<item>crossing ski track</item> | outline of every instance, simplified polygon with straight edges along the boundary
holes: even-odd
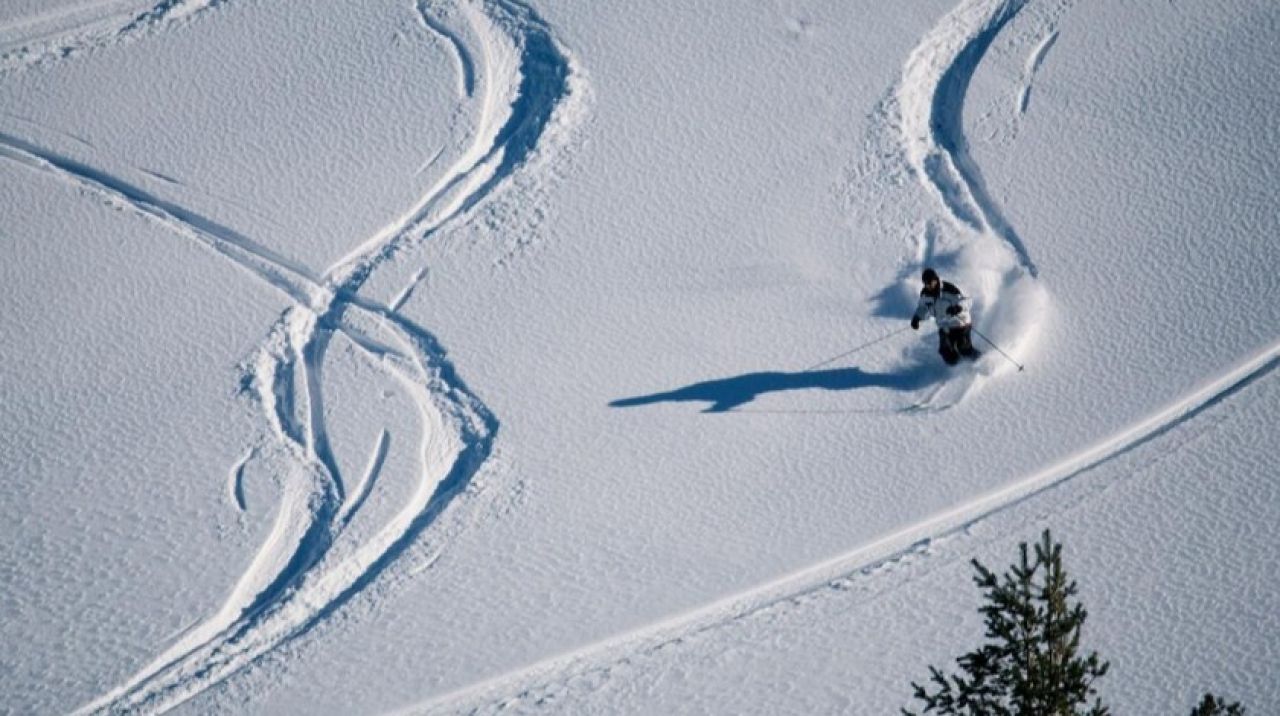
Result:
[[[251,390],[269,426],[270,442],[254,447],[231,469],[230,493],[238,509],[244,511],[243,474],[250,460],[286,466],[276,518],[268,537],[218,612],[185,630],[171,646],[135,675],[78,709],[75,713],[162,712],[185,702],[314,626],[378,577],[389,582],[404,577],[386,569],[435,520],[487,459],[499,422],[467,387],[433,335],[393,308],[358,295],[363,284],[402,250],[462,220],[540,152],[572,126],[581,106],[581,74],[535,11],[518,0],[422,1],[415,6],[426,25],[455,49],[465,101],[480,86],[478,121],[470,145],[419,201],[321,274],[272,251],[244,235],[100,169],[10,135],[0,133],[0,157],[45,174],[207,248],[282,292],[291,301],[247,367],[241,384]],[[417,446],[420,474],[413,493],[372,536],[357,544],[344,531],[374,489],[392,439],[391,430],[383,429],[361,480],[348,486],[333,455],[324,406],[323,364],[331,340],[340,335],[398,384],[417,408],[421,428]],[[167,0],[109,33],[71,34],[43,49],[7,54],[2,65],[9,73],[171,25],[221,4],[222,0]],[[471,38],[477,48],[468,51],[462,38]]]
[[[1280,366],[1279,340],[1229,370],[1146,417],[1070,456],[831,558],[684,612],[472,684],[396,711],[401,714],[498,712],[579,676],[608,673],[613,666],[815,592],[836,581],[874,572],[877,566],[903,558],[924,545],[953,536],[986,519],[1112,461],[1164,435],[1233,396]],[[964,0],[935,26],[910,55],[888,112],[899,114],[885,123],[899,128],[902,149],[922,184],[940,203],[963,242],[955,251],[965,267],[984,267],[1000,277],[985,299],[997,319],[1014,325],[1013,344],[1026,345],[1038,312],[1043,310],[1048,298],[1036,280],[1039,272],[1026,247],[982,185],[980,175],[968,155],[961,117],[965,92],[981,58],[999,32],[1027,0]],[[987,354],[978,366],[967,369],[964,377],[933,389],[906,412],[941,410],[957,405],[994,371]],[[1006,291],[1028,305],[1016,310],[992,305]],[[1036,48],[1031,61],[1037,67],[1057,36],[1054,32]]]

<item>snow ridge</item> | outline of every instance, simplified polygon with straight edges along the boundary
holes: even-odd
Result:
[[[45,173],[212,250],[285,294],[292,302],[269,333],[241,382],[261,407],[270,429],[270,443],[256,446],[232,470],[230,492],[238,508],[244,510],[242,479],[248,461],[260,460],[284,473],[276,520],[266,541],[217,613],[200,622],[135,675],[76,712],[164,711],[187,701],[320,622],[376,578],[397,579],[387,569],[449,505],[489,456],[499,422],[460,378],[436,337],[392,307],[358,295],[367,280],[401,251],[466,218],[471,210],[506,186],[513,175],[556,144],[580,117],[583,79],[536,12],[516,0],[459,0],[417,4],[422,20],[456,46],[464,89],[480,88],[480,118],[470,146],[417,203],[320,275],[258,244],[250,238],[100,170],[10,136],[0,134],[0,156]],[[417,408],[419,475],[412,494],[373,534],[359,541],[345,531],[375,486],[393,437],[385,429],[374,447],[365,473],[352,483],[345,481],[333,452],[326,417],[323,373],[326,351],[337,334],[346,338],[367,361],[390,377]],[[167,0],[119,31],[118,37],[171,24],[217,4],[222,0]],[[111,40],[96,36],[74,38],[63,45],[83,50]],[[427,10],[440,10],[444,18],[428,21]],[[462,38],[473,38],[477,48],[468,51]]]

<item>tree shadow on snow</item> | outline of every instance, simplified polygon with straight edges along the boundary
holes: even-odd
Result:
[[[711,413],[727,412],[749,403],[764,393],[818,389],[833,391],[843,391],[874,387],[886,388],[904,392],[917,390],[939,382],[946,375],[936,365],[919,364],[896,371],[882,373],[868,372],[856,367],[800,372],[759,372],[701,382],[666,392],[615,400],[608,405],[615,408],[630,407],[666,402],[705,402],[711,404],[702,412]]]

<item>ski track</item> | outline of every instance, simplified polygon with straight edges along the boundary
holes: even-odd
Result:
[[[459,85],[458,91],[460,97],[470,97],[474,94],[476,73],[474,61],[461,38],[445,24],[434,19],[433,14],[441,14],[445,9],[439,7],[439,3],[432,0],[418,0],[416,7],[418,18],[427,30],[441,38],[450,49],[457,65]]]
[[[229,491],[231,496],[240,512],[245,512],[247,508],[243,485],[244,473],[248,463],[255,456],[255,451],[250,450],[234,465],[229,475]]]
[[[154,32],[168,30],[185,23],[205,12],[225,4],[228,0],[163,0],[143,12],[124,16],[126,20],[122,25],[115,19],[120,16],[90,17],[75,25],[58,30],[53,37],[34,37],[15,49],[7,50],[0,55],[0,78],[44,64],[80,55],[113,45],[134,41]],[[88,8],[76,8],[80,11]]]
[[[25,116],[6,111],[0,111],[5,116],[44,131],[52,132],[90,149],[97,149],[92,143],[80,136],[67,132],[56,127],[47,125]]]
[[[339,511],[338,518],[344,525],[358,512],[364,501],[370,493],[383,467],[389,450],[390,440],[390,432],[384,428],[379,437],[369,461],[365,474],[344,503]]]
[[[230,471],[231,499],[244,511],[242,479],[248,461],[277,450],[293,466],[285,476],[276,518],[268,537],[217,613],[199,622],[134,676],[78,709],[76,713],[161,712],[186,702],[323,620],[379,576],[393,582],[399,575],[383,573],[458,495],[489,456],[499,422],[467,388],[433,335],[396,311],[414,284],[403,290],[393,308],[358,295],[365,282],[399,252],[464,219],[472,209],[491,196],[547,142],[541,141],[555,122],[573,123],[577,106],[573,62],[538,15],[519,0],[422,1],[415,6],[427,28],[445,37],[457,55],[464,100],[481,87],[480,110],[471,145],[415,205],[320,275],[237,232],[111,174],[13,136],[0,133],[0,156],[54,178],[208,248],[283,293],[292,303],[273,326],[241,382],[261,406],[276,445],[253,450]],[[343,533],[374,487],[390,446],[390,432],[384,427],[362,479],[348,492],[331,446],[326,420],[323,370],[326,351],[339,334],[394,380],[418,408],[420,476],[412,494],[374,535],[355,545]],[[29,47],[4,55],[0,75],[170,27],[226,0],[166,0],[109,33],[72,34],[41,49]],[[479,51],[469,52],[461,38],[475,37]],[[454,21],[467,23],[464,31],[449,28]]]
[[[613,666],[681,642],[693,636],[798,600],[834,584],[875,572],[878,567],[908,557],[928,545],[966,531],[995,514],[1011,509],[1035,496],[1115,460],[1185,424],[1232,397],[1280,367],[1280,341],[1180,399],[1099,442],[1056,463],[985,494],[953,506],[840,555],[690,611],[562,654],[401,710],[400,714],[496,712],[506,710],[525,698],[536,699],[551,686],[565,685],[582,676],[609,672]]]
[[[1018,95],[1017,104],[1017,114],[1025,114],[1029,107],[1033,81],[1035,74],[1043,62],[1048,52],[1058,40],[1058,30],[1052,30],[1042,39],[1029,58],[1024,69],[1023,83]]]
[[[202,216],[165,201],[124,180],[54,152],[44,150],[16,137],[0,132],[0,156],[53,175],[67,183],[99,196],[111,205],[134,212],[211,249],[232,260],[237,266],[278,289],[298,304],[311,304],[321,291],[320,281],[301,265],[257,244],[247,237]]]
[[[429,273],[428,269],[424,267],[415,274],[398,295],[394,297],[390,303],[391,310],[398,312],[412,296],[415,290],[427,277]]]
[[[125,7],[130,0],[99,0],[95,2],[86,2],[79,5],[67,6],[37,12],[12,19],[0,26],[0,39],[0,44],[1,56],[7,55],[9,51],[27,47],[59,35],[84,30],[91,26],[116,24],[121,25],[133,16]]]
[[[966,0],[945,17],[925,38],[907,60],[902,83],[897,94],[902,115],[902,135],[908,159],[961,227],[980,233],[994,234],[1014,252],[1021,267],[1034,278],[1038,271],[1021,239],[1001,213],[997,203],[989,196],[977,167],[968,154],[968,144],[963,127],[963,106],[969,84],[982,58],[999,32],[1025,4],[1026,0]]]
[[[970,288],[973,310],[984,330],[1010,354],[1017,356],[1032,344],[1049,302],[1047,292],[1037,280],[1039,271],[1023,241],[988,192],[979,169],[970,156],[963,121],[965,101],[972,78],[997,35],[1024,6],[1028,0],[963,0],[935,25],[908,56],[899,84],[895,87],[884,124],[894,128],[905,158],[926,192],[935,198],[953,231],[928,220],[924,241],[917,249],[918,258],[928,258],[945,272],[953,269]],[[1002,364],[997,369],[964,380],[966,386],[953,390],[941,389],[917,402],[912,408],[945,409],[954,406],[979,389],[989,377],[1008,368]]]

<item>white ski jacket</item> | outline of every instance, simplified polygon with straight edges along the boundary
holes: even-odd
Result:
[[[964,303],[967,299],[956,286],[948,282],[942,282],[939,292],[935,295],[922,291],[913,317],[919,321],[932,316],[940,330],[965,327],[971,325],[971,317]]]

